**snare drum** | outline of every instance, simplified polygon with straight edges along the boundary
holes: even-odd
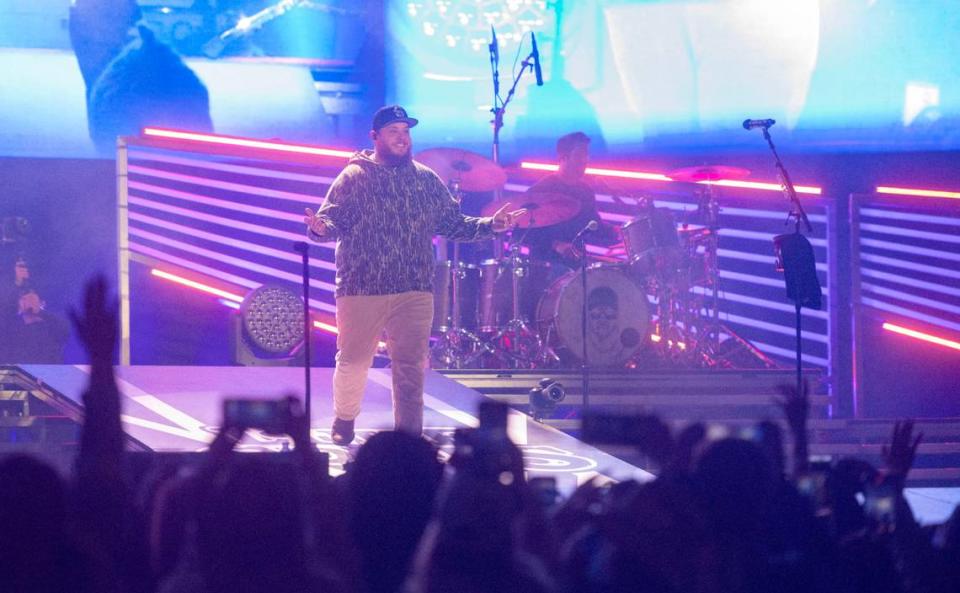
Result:
[[[432,328],[433,333],[442,333],[453,327],[455,314],[458,327],[469,330],[475,330],[477,326],[477,310],[479,281],[480,277],[478,267],[461,262],[456,269],[451,261],[441,261],[436,264],[433,289],[434,297],[434,314]],[[454,311],[453,294],[453,276],[455,272],[459,278],[457,311]]]
[[[596,265],[587,268],[587,326],[586,337],[588,363],[595,367],[616,367],[625,365],[648,338],[649,306],[646,295],[622,266]],[[583,300],[582,272],[576,271],[562,276],[553,283],[540,301],[537,311],[538,326],[546,342],[569,364],[580,364],[583,350],[583,338],[581,321]]]

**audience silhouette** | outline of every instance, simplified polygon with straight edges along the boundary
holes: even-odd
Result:
[[[807,389],[781,388],[781,401],[789,437],[773,422],[760,422],[740,438],[709,439],[704,425],[694,424],[676,434],[651,416],[657,438],[643,450],[661,469],[653,481],[606,484],[590,479],[562,503],[552,504],[537,496],[525,477],[521,450],[508,440],[505,428],[484,426],[459,432],[452,460],[442,465],[437,449],[424,439],[397,432],[376,433],[360,448],[343,479],[331,480],[294,399],[282,430],[293,440],[294,450],[275,454],[243,455],[234,449],[249,427],[225,420],[207,451],[182,459],[152,455],[153,470],[136,474],[124,460],[119,391],[112,371],[118,332],[116,308],[101,277],[87,284],[83,307],[70,315],[90,360],[89,383],[83,397],[85,416],[73,475],[67,480],[40,459],[21,453],[0,460],[0,591],[238,593],[246,592],[423,593],[608,593],[898,592],[951,593],[960,590],[960,508],[943,525],[919,526],[902,492],[921,438],[910,421],[896,424],[881,468],[852,458],[824,465],[806,463]],[[789,471],[784,442],[803,455]]]

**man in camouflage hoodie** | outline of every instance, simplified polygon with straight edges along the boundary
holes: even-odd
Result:
[[[491,217],[471,217],[461,214],[458,204],[436,172],[413,160],[410,129],[419,122],[397,105],[380,108],[374,116],[370,135],[375,147],[357,152],[332,184],[318,212],[307,209],[305,221],[310,239],[320,242],[336,240],[336,297],[338,334],[336,364],[333,382],[335,420],[332,431],[334,443],[346,445],[354,438],[354,421],[359,413],[368,371],[382,331],[386,330],[387,346],[392,362],[392,388],[395,428],[419,435],[423,424],[423,379],[433,312],[432,284],[435,264],[432,241],[435,234],[459,241],[478,241],[510,228],[523,210],[508,212],[505,206]]]

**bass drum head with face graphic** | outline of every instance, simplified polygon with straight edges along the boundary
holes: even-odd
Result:
[[[649,306],[645,292],[630,278],[622,267],[614,265],[597,265],[587,268],[587,357],[591,367],[623,367],[648,340]],[[553,283],[539,302],[537,313],[538,326],[546,343],[552,347],[566,364],[580,364],[583,350],[581,319],[583,300],[581,272],[577,271],[562,276]]]

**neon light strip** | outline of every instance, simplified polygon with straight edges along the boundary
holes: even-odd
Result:
[[[885,250],[924,256],[934,258],[960,262],[960,253],[953,253],[945,251],[919,247],[880,240],[873,239],[861,238],[861,245]],[[869,255],[879,261],[889,259],[892,265],[898,265],[892,262],[908,263],[912,265],[914,263],[906,260],[899,260],[877,255]],[[932,270],[941,270],[944,272],[952,272],[952,270],[945,269],[932,266],[927,266]],[[863,254],[860,259],[867,259],[867,254]],[[939,272],[932,271],[929,273],[934,273],[940,275],[944,275]]]
[[[166,212],[188,218],[222,226],[235,230],[239,230],[267,236],[273,238],[283,238],[293,241],[303,241],[305,235],[279,230],[272,228],[208,214],[162,203],[139,197],[131,197],[129,202],[145,209]],[[324,260],[318,260],[323,263],[316,263],[311,259],[312,265],[329,269],[335,269],[331,267],[327,268],[328,263]]]
[[[339,335],[339,330],[337,326],[319,321],[314,320],[313,325],[315,327],[333,334]],[[387,347],[386,343],[382,341],[378,341],[378,348],[383,349]]]
[[[270,247],[200,230],[135,212],[129,214],[130,219],[185,235],[191,236],[241,250],[282,260],[297,263],[302,262],[302,256]],[[316,260],[315,267],[331,270],[336,270],[335,265],[324,260]]]
[[[960,351],[960,342],[936,336],[887,322],[883,322],[882,327],[884,329],[899,334]]]
[[[289,172],[275,169],[229,164],[207,160],[171,156],[150,151],[137,150],[130,160],[167,163],[202,169],[234,173],[246,176],[288,180],[313,184],[328,185],[334,181],[331,177]]]
[[[151,274],[171,281],[181,285],[193,288],[199,291],[221,297],[219,300],[223,304],[233,309],[239,309],[239,304],[243,301],[242,297],[212,287],[195,281],[154,268],[155,269],[151,269]],[[336,326],[325,323],[320,321],[314,320],[313,325],[318,328],[335,334],[339,333]],[[378,343],[385,347],[383,341]]]
[[[938,190],[903,188],[884,186],[877,186],[875,190],[878,193],[904,196],[960,199],[960,192]]]
[[[131,236],[136,236],[181,250],[189,254],[204,257],[239,268],[248,270],[269,276],[289,281],[295,284],[300,284],[302,280],[301,276],[224,254],[179,241],[138,228],[132,228],[130,232]],[[334,285],[329,283],[311,280],[310,285],[331,293],[334,289]]]
[[[262,197],[266,197],[299,203],[315,203],[320,201],[318,196],[271,189],[265,187],[231,182],[221,181],[208,178],[171,172],[139,166],[131,166],[128,173],[184,183]]]
[[[142,136],[173,139],[204,144],[216,144],[228,146],[234,146],[279,152],[304,154],[345,158],[351,157],[355,152],[301,145],[264,141],[198,133],[184,132],[154,128],[143,128]]]
[[[960,279],[960,270],[953,270],[920,264],[915,263],[910,261],[869,254],[861,254],[861,260],[865,262],[872,262],[893,267],[905,269],[911,272],[917,272],[955,279]]]
[[[588,167],[585,173],[599,176],[660,181],[675,181],[664,174],[657,173]],[[696,183],[701,184],[783,192],[781,184],[727,180],[718,180],[716,181],[701,181]],[[522,169],[549,171],[556,171],[560,168],[555,164],[540,163],[524,161],[520,163]],[[802,193],[818,195],[822,194],[822,188],[811,186],[795,186],[796,193]]]
[[[777,183],[754,182],[733,180],[719,180],[715,181],[701,181],[696,183],[707,185],[715,185],[725,187],[730,187],[773,191],[782,192],[784,191],[783,187]],[[807,186],[797,185],[793,189],[798,193],[803,194],[822,195],[822,188],[814,186]]]
[[[254,289],[262,285],[262,282],[258,282],[181,258],[135,242],[131,242],[132,250],[159,261],[168,262],[183,268],[195,271],[212,278],[217,278],[238,286]],[[311,307],[322,311],[335,312],[335,307],[326,302],[311,298],[310,303]]]
[[[960,236],[942,233],[938,233],[904,228],[885,225],[871,224],[860,224],[861,230],[890,235],[902,236],[951,243],[960,244]]]
[[[956,331],[960,331],[960,323],[951,322],[937,317],[875,299],[864,297],[860,299],[862,304],[881,310],[886,311],[933,325]]]
[[[594,168],[588,167],[585,173],[594,175],[623,178],[659,181],[672,181],[672,179],[662,174],[645,172]],[[526,169],[548,171],[558,171],[558,165],[523,161],[520,168]]]
[[[886,210],[862,207],[860,211],[861,216],[878,218],[891,219],[902,221],[920,222],[932,224],[939,224],[951,226],[960,226],[960,218],[956,218],[941,216],[903,212],[894,210]]]
[[[211,294],[236,303],[242,303],[244,297],[219,289],[173,274],[154,268],[150,270],[151,275],[166,279],[181,285],[189,287],[206,293]]]
[[[742,303],[789,313],[795,314],[795,309],[792,302],[780,302],[757,298],[726,291],[721,292],[721,300]],[[828,313],[825,311],[803,308],[801,311],[803,315],[814,318],[828,321]],[[690,290],[695,294],[712,296],[712,294],[708,289],[701,287],[694,287]]]
[[[928,282],[909,277],[867,268],[861,269],[861,275],[888,281],[895,283],[922,289],[952,296],[960,297],[960,289],[930,282]]]
[[[864,291],[893,298],[902,301],[958,315],[960,315],[960,307],[952,305],[935,300],[917,296],[909,293],[875,285],[865,282],[860,284]]]
[[[320,321],[314,320],[313,325],[317,328],[335,334],[339,334],[339,331],[336,325],[329,324]]]

